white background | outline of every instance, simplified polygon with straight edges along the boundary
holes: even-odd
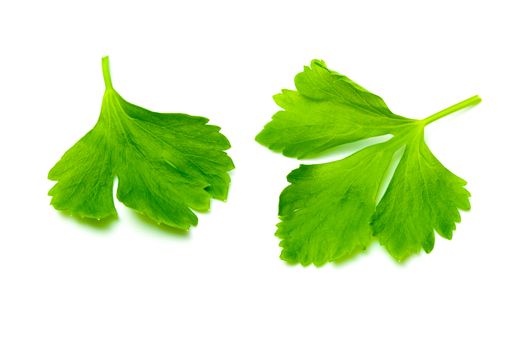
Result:
[[[525,81],[524,24],[520,1],[265,1],[150,1],[146,2],[2,1],[0,7],[0,218],[0,349],[475,349],[524,349],[525,307],[524,267],[525,261],[523,141]],[[271,97],[282,88],[293,88],[293,78],[312,58],[322,58],[331,67],[383,97],[395,113],[419,119],[477,93],[485,100],[478,106],[435,123],[427,129],[429,147],[446,166],[469,182],[472,210],[464,215],[452,241],[437,238],[433,253],[416,256],[403,265],[396,264],[379,245],[347,264],[316,267],[289,266],[279,259],[278,239],[274,237],[279,192],[286,186],[285,175],[301,163],[272,152],[252,140],[277,109]],[[228,203],[216,202],[187,237],[147,224],[118,202],[119,220],[104,228],[87,226],[54,210],[49,204],[47,173],[61,155],[97,121],[103,90],[100,58],[110,54],[114,87],[129,101],[155,111],[187,113],[208,116],[213,124],[220,125],[233,146],[229,153],[236,164]],[[340,153],[317,162],[344,156]]]

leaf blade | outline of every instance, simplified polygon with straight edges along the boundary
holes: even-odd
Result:
[[[117,198],[127,206],[144,214],[156,222],[186,230],[197,224],[198,220],[193,211],[209,211],[211,199],[226,200],[230,183],[229,171],[234,168],[233,160],[224,152],[230,148],[230,143],[217,126],[207,124],[209,119],[180,113],[157,113],[127,102],[112,87],[107,60],[103,61],[104,75],[107,88],[103,98],[100,116],[94,128],[75,144],[49,172],[49,179],[57,182],[49,193],[52,197],[51,203],[56,209],[65,211],[73,215],[102,219],[116,214],[112,193],[114,179],[118,178]]]
[[[411,122],[409,118],[403,118],[392,113],[381,98],[358,85],[349,79],[336,72],[327,69],[322,61],[314,60],[310,67],[305,67],[304,72],[298,74],[295,80],[297,91],[284,90],[273,98],[283,110],[276,113],[271,120],[256,137],[257,141],[275,151],[281,152],[286,156],[300,159],[315,156],[324,151],[343,144],[396,132],[399,127]]]

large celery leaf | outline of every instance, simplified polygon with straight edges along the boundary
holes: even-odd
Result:
[[[459,210],[469,210],[469,193],[464,187],[466,182],[449,171],[435,158],[424,141],[424,127],[430,123],[462,108],[479,103],[481,99],[475,96],[422,120],[409,119],[392,113],[383,100],[346,77],[328,69],[322,61],[316,60],[295,77],[296,91],[284,90],[274,98],[276,102],[282,108],[255,138],[258,142],[285,155],[298,158],[311,157],[337,146],[382,135],[392,135],[392,139],[365,148],[341,160],[323,164],[303,165],[288,175],[289,186],[280,195],[279,210],[280,221],[276,235],[281,239],[282,252],[281,258],[292,263],[321,265],[327,262],[345,259],[367,248],[375,236],[395,259],[402,261],[421,250],[430,252],[434,245],[435,231],[450,240],[456,223],[460,222]],[[391,181],[387,174],[396,166]],[[401,153],[400,160],[396,165],[395,157]]]

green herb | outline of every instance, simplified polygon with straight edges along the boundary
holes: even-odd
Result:
[[[155,222],[186,230],[199,221],[191,209],[203,212],[209,210],[211,198],[226,200],[230,181],[228,171],[234,168],[232,161],[224,151],[230,147],[228,140],[219,132],[219,127],[206,124],[209,119],[176,113],[167,114],[152,112],[127,102],[114,90],[110,75],[108,57],[103,57],[102,62],[103,72],[106,89],[99,118],[94,128],[78,141],[49,172],[49,179],[58,181],[48,194],[52,196],[51,204],[57,209],[83,218],[103,219],[117,215],[113,201],[113,181],[118,178],[117,198],[127,206],[147,216]]]
[[[341,160],[318,165],[302,165],[287,176],[290,184],[280,195],[279,210],[280,221],[276,235],[281,239],[282,259],[294,263],[322,265],[327,262],[343,260],[366,249],[376,237],[394,258],[401,261],[423,249],[427,254],[434,248],[435,232],[450,240],[456,224],[460,222],[459,209],[468,211],[470,193],[464,188],[466,182],[449,171],[436,159],[424,141],[424,129],[426,125],[458,110],[479,103],[481,99],[475,96],[422,120],[409,119],[392,113],[383,100],[344,76],[328,69],[323,61],[316,60],[294,79],[297,91],[284,90],[274,97],[277,104],[282,108],[256,137],[258,142],[287,156],[301,158],[314,156],[333,147],[377,136],[390,134],[394,136],[387,141],[367,147]],[[395,171],[390,181],[388,175],[393,166]],[[396,168],[395,159],[400,157]]]

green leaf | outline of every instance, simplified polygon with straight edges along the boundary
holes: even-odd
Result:
[[[49,172],[49,179],[57,182],[49,192],[52,197],[51,203],[56,209],[84,218],[103,219],[117,215],[113,200],[113,180],[118,179],[117,198],[127,206],[147,216],[155,222],[186,230],[199,221],[193,210],[203,212],[209,210],[211,198],[226,200],[230,181],[228,171],[234,168],[233,162],[225,152],[230,146],[229,142],[219,131],[219,127],[207,124],[208,119],[177,113],[156,113],[134,105],[124,100],[114,89],[111,82],[108,58],[102,60],[106,87],[100,115],[95,127],[70,148]]]
[[[359,140],[391,133],[401,124],[409,121],[392,113],[381,98],[367,91],[347,78],[335,72],[328,70],[323,61],[313,60],[311,67],[305,67],[304,72],[298,74],[294,80],[298,91],[283,90],[281,94],[274,96],[275,102],[284,109],[273,116],[272,122],[266,125],[262,132],[257,135],[256,140],[262,144],[289,157],[295,157],[300,159],[313,156],[330,148]]]
[[[322,61],[316,60],[295,77],[297,91],[283,90],[281,94],[275,96],[275,101],[282,108],[255,138],[258,142],[287,156],[299,158],[311,157],[337,146],[384,135],[393,135],[389,140],[365,148],[339,161],[313,165],[302,165],[288,175],[289,186],[280,195],[279,210],[280,221],[276,235],[281,239],[282,259],[291,263],[322,265],[327,262],[343,260],[365,250],[376,238],[396,260],[402,261],[423,249],[428,253],[433,249],[436,230],[443,238],[451,239],[456,223],[460,222],[459,210],[469,210],[469,193],[464,187],[467,183],[445,168],[433,155],[424,140],[424,129],[426,125],[458,110],[479,103],[481,99],[475,96],[422,120],[406,118],[392,113],[383,100],[339,73],[329,70]]]

